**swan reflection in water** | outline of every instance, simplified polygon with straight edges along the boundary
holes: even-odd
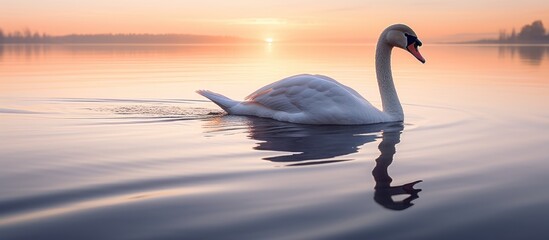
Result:
[[[378,148],[381,154],[376,160],[376,165],[373,170],[372,174],[376,183],[375,187],[374,200],[378,203],[386,208],[393,210],[405,210],[413,205],[412,201],[419,198],[418,194],[422,189],[415,189],[414,185],[422,181],[420,180],[405,184],[396,186],[391,186],[392,179],[388,173],[388,167],[393,161],[393,157],[396,152],[396,146],[400,141],[401,130],[397,131],[384,131],[382,134],[382,140],[379,145]],[[410,195],[401,201],[394,201],[392,197],[397,195]]]
[[[336,159],[336,158],[358,152],[360,147],[369,142],[375,142],[381,133],[382,140],[378,147],[381,154],[376,160],[376,165],[371,173],[376,183],[375,187],[374,200],[385,208],[393,210],[404,210],[413,205],[412,201],[418,198],[418,193],[422,190],[413,188],[420,180],[397,186],[391,186],[392,179],[389,175],[388,168],[393,161],[393,157],[396,152],[395,145],[400,142],[400,136],[403,129],[402,123],[387,123],[368,125],[349,126],[325,125],[307,125],[295,124],[254,117],[232,116],[224,116],[208,123],[206,127],[216,129],[210,132],[239,129],[238,123],[245,123],[249,138],[260,142],[253,149],[264,151],[274,151],[277,155],[263,158],[273,162],[283,163],[287,166],[299,166],[340,162],[354,160],[350,158],[346,159]],[[393,200],[396,195],[409,195],[402,200]]]

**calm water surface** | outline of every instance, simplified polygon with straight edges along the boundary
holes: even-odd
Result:
[[[393,74],[406,116],[406,122],[365,126],[312,126],[284,123],[258,118],[225,115],[214,105],[193,92],[198,89],[209,89],[237,99],[270,82],[298,73],[314,73],[328,75],[359,91],[375,105],[380,106],[373,61],[374,45],[273,45],[250,46],[191,45],[88,45],[0,46],[0,239],[548,239],[549,205],[549,158],[549,46],[498,46],[424,45],[422,51],[428,62],[422,65],[406,52],[398,50],[393,53]]]

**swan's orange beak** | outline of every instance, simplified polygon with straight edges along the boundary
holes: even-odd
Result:
[[[413,55],[420,61],[423,63],[427,62],[426,61],[423,57],[418,50],[418,46],[421,46],[422,44],[418,39],[407,46],[407,50]]]

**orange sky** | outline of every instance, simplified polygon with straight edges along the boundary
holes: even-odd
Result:
[[[183,33],[213,35],[226,35],[256,38],[273,38],[277,41],[292,40],[351,40],[364,39],[375,40],[383,28],[393,23],[401,22],[410,25],[423,40],[440,41],[453,41],[468,40],[489,37],[495,37],[500,29],[519,28],[535,20],[542,20],[549,27],[549,0],[523,0],[519,1],[475,0],[445,1],[429,0],[388,1],[354,0],[281,0],[271,1],[241,0],[221,1],[215,0],[185,1],[166,0],[162,1],[142,0],[84,0],[80,1],[66,0],[18,0],[0,4],[0,27],[7,31],[20,30],[26,27],[31,29],[55,35],[75,33]]]

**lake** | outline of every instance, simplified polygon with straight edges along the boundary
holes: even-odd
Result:
[[[393,76],[405,113],[405,122],[359,126],[312,126],[286,123],[251,117],[224,115],[221,109],[194,92],[199,89],[208,89],[239,100],[266,84],[295,74],[310,73],[327,75],[355,89],[377,106],[381,105],[374,69],[374,45],[315,44],[199,45],[0,45],[0,239],[546,239],[549,219],[549,147],[549,45],[444,45],[425,42],[421,51],[427,62],[423,65],[406,51],[393,50]]]

